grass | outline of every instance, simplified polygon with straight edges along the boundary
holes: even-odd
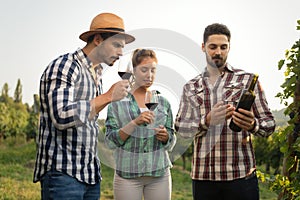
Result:
[[[40,185],[32,183],[35,152],[35,146],[32,142],[25,145],[20,145],[11,147],[4,145],[0,145],[0,200],[12,200],[29,199],[31,200],[40,199]]]
[[[192,199],[191,180],[189,174],[189,172],[185,170],[182,170],[180,166],[176,165],[175,164],[171,171],[172,175],[172,199],[177,200],[183,200]],[[113,179],[114,171],[112,168],[105,166],[107,165],[102,164],[101,169],[102,167],[102,174],[103,180],[101,184],[101,200],[109,200],[113,199]]]
[[[35,145],[33,141],[22,145],[9,145],[0,143],[0,200],[35,200],[40,199],[40,184],[32,182],[35,157]],[[172,175],[172,183],[173,187],[172,192],[172,200],[188,200],[192,199],[192,193],[191,180],[189,175],[190,167],[189,165],[187,170],[183,170],[181,159],[178,159],[175,163],[171,171]],[[102,172],[103,180],[101,184],[101,200],[109,200],[113,199],[113,169],[110,168],[102,164]],[[260,183],[260,195],[262,200],[275,200],[277,196],[272,192],[270,192],[266,184]]]

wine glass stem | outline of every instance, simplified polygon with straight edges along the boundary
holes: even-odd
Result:
[[[130,80],[128,80],[129,82],[130,88],[134,87],[133,86]]]

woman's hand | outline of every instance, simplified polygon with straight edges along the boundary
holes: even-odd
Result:
[[[166,129],[163,125],[158,126],[160,127],[154,129],[156,134],[156,139],[164,143],[168,143],[167,142],[169,138],[169,135]]]
[[[154,122],[154,112],[152,111],[144,111],[146,112],[142,112],[135,120],[134,118],[134,122],[138,125],[141,125],[147,123],[145,124],[150,124]]]

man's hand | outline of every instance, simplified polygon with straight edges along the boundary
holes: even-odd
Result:
[[[232,105],[228,104],[224,105],[224,103],[223,102],[219,102],[213,106],[211,111],[208,114],[206,118],[206,124],[207,126],[212,125],[217,125],[223,123],[224,123],[225,120],[229,119],[232,115],[234,111],[235,108]]]
[[[111,101],[117,101],[122,99],[127,96],[128,93],[127,88],[129,87],[129,83],[128,80],[122,80],[118,82],[117,82],[111,86],[112,87],[108,90],[108,93],[112,94],[111,95]]]
[[[238,111],[239,112],[234,111],[232,116],[233,120],[234,123],[242,129],[249,131],[249,130],[253,130],[253,129],[255,125],[255,120],[254,113],[251,111],[250,111],[243,109],[239,108]]]
[[[91,119],[98,113],[105,108],[105,106],[114,101],[120,100],[127,96],[128,93],[127,88],[129,87],[129,83],[128,80],[123,80],[118,82],[117,82],[111,86],[111,87],[106,93],[99,95],[90,101],[91,109],[90,116],[89,114],[89,119]]]

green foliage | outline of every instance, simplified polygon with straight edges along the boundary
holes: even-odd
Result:
[[[2,102],[7,103],[11,101],[13,100],[11,99],[13,98],[9,97],[9,87],[7,83],[5,83],[2,89],[0,100]]]
[[[33,141],[27,143],[23,143],[24,141],[21,143],[19,142],[13,146],[9,146],[5,144],[0,144],[0,199],[7,199],[12,200],[27,199],[36,200],[40,199],[40,188],[39,184],[35,184],[32,182],[34,161],[35,157],[35,145]]]
[[[285,82],[280,86],[283,88],[283,92],[278,93],[276,97],[280,97],[281,101],[285,103],[285,105],[289,105],[288,104],[287,100],[292,97],[294,97],[294,93],[296,88],[296,83],[298,79],[298,77],[300,73],[300,38],[299,40],[295,42],[291,49],[286,51],[285,55],[285,59],[280,60],[278,64],[278,69],[280,70],[285,66],[286,66],[285,77]]]
[[[8,112],[8,108],[6,104],[2,102],[0,102],[0,138],[4,136],[4,133],[8,132],[9,130],[7,126],[8,122],[9,124],[9,119],[6,115]]]
[[[300,137],[300,114],[299,116],[300,110],[300,39],[294,43],[291,49],[287,50],[285,54],[285,59],[281,59],[278,63],[278,69],[281,70],[285,66],[285,81],[281,86],[283,91],[278,93],[275,97],[279,97],[286,107],[285,114],[291,118],[288,122],[288,126],[284,129],[280,130],[278,140],[280,143],[280,149],[282,153],[284,153],[283,171],[283,175],[276,175],[271,185],[271,189],[279,193],[278,199],[300,199],[299,192],[300,194],[300,186],[299,181],[300,175],[299,168],[300,142],[299,135]],[[296,22],[298,23],[297,30],[300,30],[300,19]],[[289,104],[288,100],[292,98],[293,102]]]
[[[26,139],[28,140],[34,138],[35,138],[38,133],[38,125],[39,119],[37,114],[31,111],[30,110],[29,114],[27,126],[25,127]]]
[[[267,138],[255,137],[254,136],[253,142],[254,144],[255,154],[257,165],[265,165],[265,168],[266,167],[264,171],[267,173],[271,173],[271,168],[274,169],[274,174],[276,174],[280,172],[281,165],[283,158],[283,154],[280,150],[281,145],[280,141],[281,137],[280,131],[275,131],[272,135]]]
[[[273,110],[272,113],[274,117],[276,122],[276,126],[279,127],[286,127],[288,124],[288,120],[289,122],[290,118],[284,114],[285,110],[285,107],[284,109],[278,110]]]
[[[9,97],[8,92],[9,88],[7,83],[4,84],[0,98],[0,141],[9,137],[25,137],[28,139],[33,137],[37,133],[38,113],[33,110],[35,109],[30,109],[28,105],[22,103],[22,87],[21,82],[19,79],[15,92],[15,99]]]
[[[279,198],[277,199],[293,199],[298,200],[300,199],[299,194],[300,190],[298,189],[300,188],[299,181],[298,181],[300,177],[294,177],[291,182],[291,180],[286,176],[283,176],[279,174],[277,174],[274,179],[274,181],[270,184],[270,188],[271,190],[276,192],[279,194]],[[286,192],[282,192],[283,188],[284,188]],[[296,175],[299,176],[299,175],[300,174]]]
[[[22,85],[20,80],[19,78],[17,84],[14,94],[14,101],[18,103],[22,102]]]

